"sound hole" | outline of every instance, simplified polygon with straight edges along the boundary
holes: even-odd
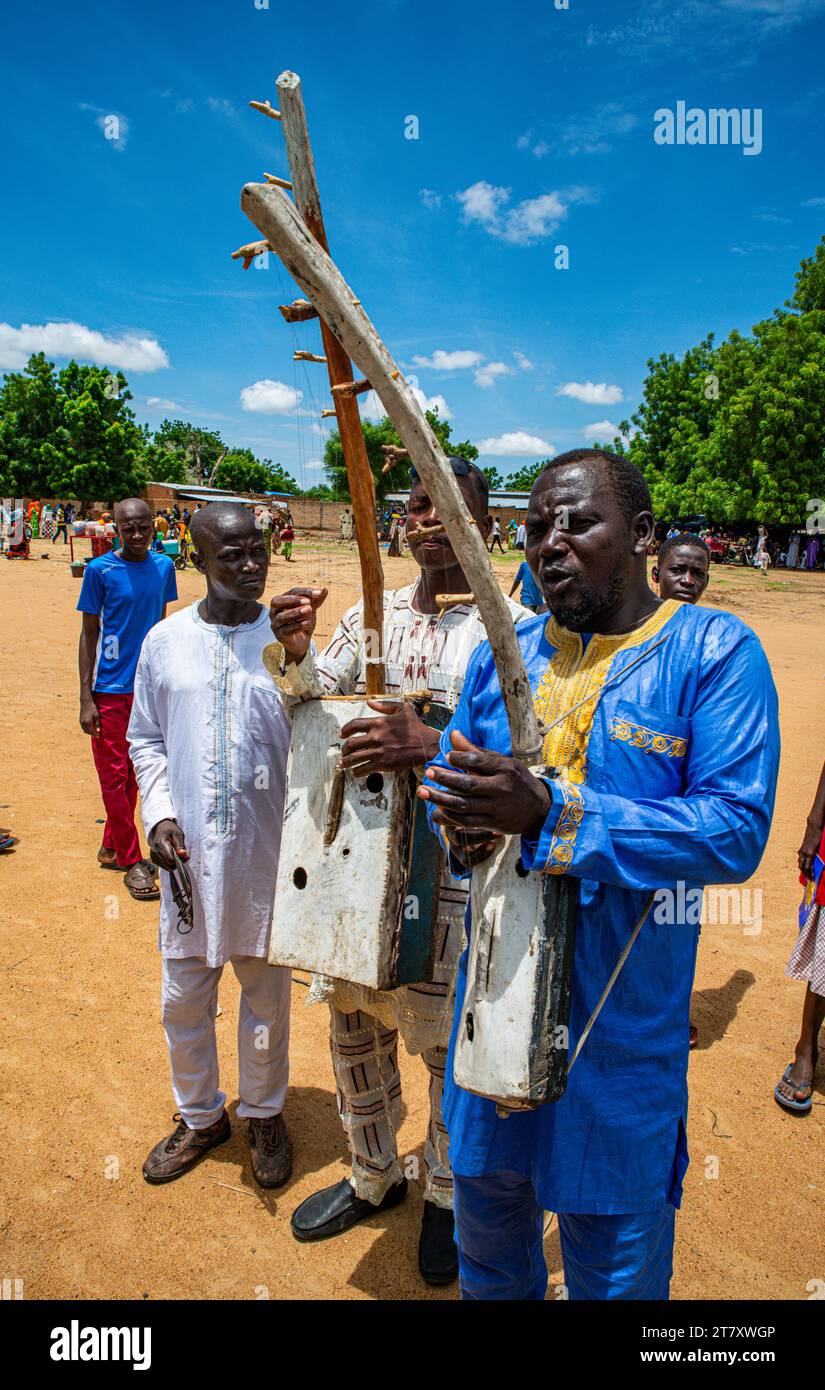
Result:
[[[349,847],[347,847],[342,850],[342,857],[347,857],[350,853],[351,851]]]
[[[474,1035],[474,1021],[472,1012],[468,1012],[466,1016],[466,1029],[468,1040],[472,1042]]]
[[[366,779],[366,785],[369,791],[376,794],[382,792],[384,785],[384,779],[382,774],[375,772],[368,775]]]
[[[297,867],[293,874],[293,882],[297,889],[302,890],[307,886],[307,873],[305,869],[301,867]]]
[[[529,871],[524,865],[521,858],[519,858],[515,866],[515,872],[520,878],[524,878],[528,877]]]

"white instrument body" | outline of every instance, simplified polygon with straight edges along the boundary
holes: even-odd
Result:
[[[381,990],[398,985],[397,962],[403,928],[414,800],[414,780],[410,774],[374,774],[365,779],[346,774],[333,837],[328,844],[332,798],[341,791],[333,786],[342,746],[341,727],[353,719],[376,717],[364,701],[322,699],[295,705],[287,770],[285,812],[269,952],[269,963],[311,970]]]
[[[520,837],[507,837],[492,857],[473,870],[470,899],[472,923],[466,987],[455,1048],[454,1075],[459,1087],[493,1100],[506,1110],[528,1109],[561,1096],[566,1084],[569,1009],[577,884],[564,878],[526,872],[520,860]]]

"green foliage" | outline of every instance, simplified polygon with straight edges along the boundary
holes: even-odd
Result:
[[[219,488],[240,492],[287,492],[296,493],[298,489],[296,482],[279,465],[273,465],[270,460],[260,461],[250,449],[233,449],[227,453],[214,472],[212,485]]]
[[[63,496],[84,499],[124,497],[138,492],[146,480],[143,460],[145,437],[127,403],[131,398],[124,376],[101,367],[80,365],[72,360],[59,374],[42,353],[33,355],[22,372],[8,374],[0,388],[0,485],[5,496]]]
[[[717,347],[711,335],[679,359],[667,353],[649,362],[642,403],[632,422],[638,432],[622,448],[644,472],[651,487],[656,515],[669,518],[701,513],[718,522],[805,523],[807,500],[825,496],[825,239],[821,240],[814,256],[802,262],[791,302],[755,327],[750,338],[734,332]]]
[[[401,440],[387,417],[377,424],[362,419],[362,429],[367,455],[374,478],[377,500],[381,502],[388,492],[405,491],[409,486],[409,460],[402,459],[386,474],[382,473],[386,460],[382,450],[383,445],[401,446]],[[333,432],[327,439],[324,456],[324,469],[331,490],[330,496],[339,500],[351,501],[342,445],[338,432]],[[478,456],[478,451],[470,441],[454,442],[451,438],[451,428],[449,422],[440,419],[436,411],[427,411],[426,417],[446,453],[463,457],[473,462]],[[308,495],[317,495],[314,488]]]
[[[155,445],[175,460],[175,467],[178,474],[183,468],[183,476],[167,477],[152,477],[152,481],[188,482],[199,485],[218,485],[209,482],[221,458],[227,451],[219,432],[201,428],[184,421],[164,419],[154,436]]]
[[[510,491],[524,491],[529,492],[548,460],[541,460],[533,464],[525,465],[520,469],[509,475],[506,481],[506,488]]]
[[[293,478],[270,460],[260,461],[249,449],[227,449],[219,433],[181,420],[164,420],[153,437],[146,426],[140,427],[127,403],[132,399],[124,375],[71,361],[59,374],[42,353],[32,356],[23,372],[9,373],[0,387],[0,495],[112,501],[138,493],[147,481],[206,484],[235,491],[301,492]]]
[[[487,479],[491,491],[501,490],[504,486],[504,479],[495,466],[488,466],[481,469]]]

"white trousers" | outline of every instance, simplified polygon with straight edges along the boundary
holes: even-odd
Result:
[[[210,968],[202,957],[163,958],[162,1019],[168,1047],[173,1095],[181,1117],[191,1129],[207,1128],[219,1119],[227,1099],[219,1084],[215,1025],[219,984],[223,967]],[[264,957],[238,956],[230,959],[241,988],[238,1027],[239,1099],[238,1118],[264,1118],[282,1112],[287,1091],[291,970],[269,965]]]

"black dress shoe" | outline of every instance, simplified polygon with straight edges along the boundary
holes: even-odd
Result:
[[[454,1216],[452,1210],[442,1208],[425,1200],[418,1254],[419,1270],[424,1280],[430,1285],[446,1285],[455,1281],[459,1274],[457,1249],[454,1237]]]
[[[349,1180],[345,1179],[310,1196],[296,1209],[291,1219],[292,1232],[297,1241],[308,1242],[326,1239],[346,1231],[363,1220],[394,1207],[404,1200],[407,1194],[407,1179],[402,1177],[401,1182],[392,1186],[379,1204],[357,1197]]]

